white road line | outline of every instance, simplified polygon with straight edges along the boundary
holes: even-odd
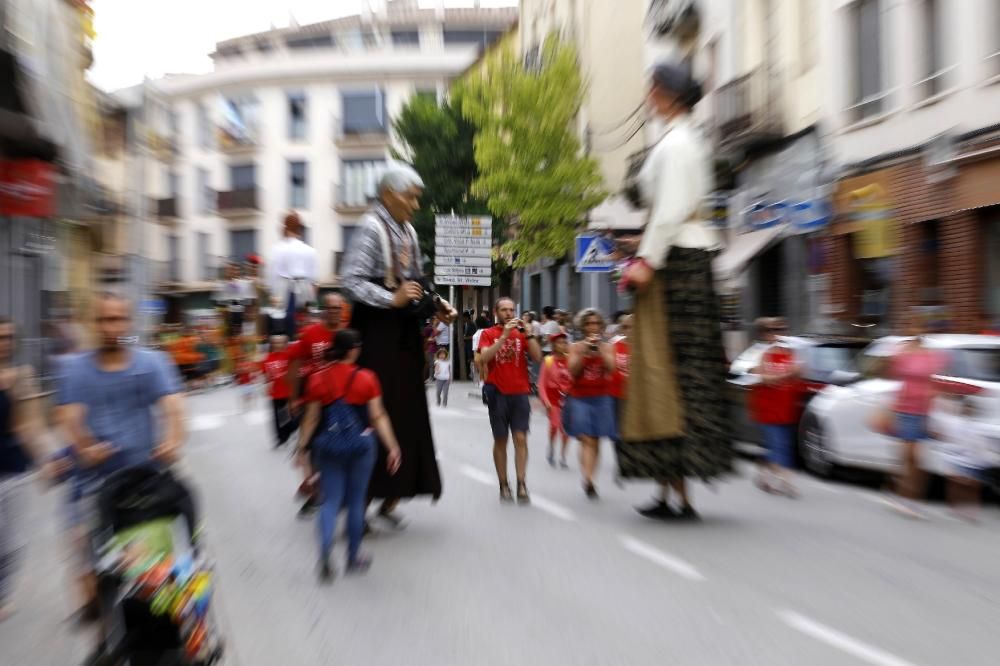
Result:
[[[485,485],[493,485],[497,483],[495,478],[491,475],[481,470],[471,466],[463,464],[459,468],[460,472],[465,476],[475,481]]]
[[[777,614],[786,624],[795,629],[818,640],[876,666],[914,666],[914,664],[873,646],[864,643],[791,610],[777,610]]]
[[[223,416],[214,414],[206,414],[192,417],[188,423],[187,429],[193,431],[211,430],[219,428],[225,425],[225,419]]]
[[[245,422],[251,425],[261,425],[267,422],[271,418],[271,413],[261,410],[250,412],[245,414],[244,417]]]
[[[705,577],[692,565],[682,559],[665,552],[637,539],[627,535],[619,535],[619,539],[623,547],[634,554],[692,581],[706,581]]]
[[[570,510],[561,505],[536,494],[531,493],[531,505],[559,519],[570,522],[575,522],[577,519],[574,513]]]

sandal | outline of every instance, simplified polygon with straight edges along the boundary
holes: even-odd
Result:
[[[523,505],[527,505],[531,502],[529,494],[527,490],[525,481],[522,480],[517,482],[517,503]]]
[[[511,489],[508,483],[505,481],[500,483],[500,502],[513,502],[513,497]]]

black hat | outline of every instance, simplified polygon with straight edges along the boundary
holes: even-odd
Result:
[[[655,85],[674,94],[685,104],[689,107],[693,107],[702,97],[702,91],[701,84],[692,77],[688,65],[668,63],[660,63],[653,68],[652,79]]]

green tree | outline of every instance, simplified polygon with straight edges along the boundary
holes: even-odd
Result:
[[[433,99],[417,95],[404,107],[394,123],[395,134],[404,150],[396,156],[409,161],[421,176],[425,184],[421,210],[416,214],[413,223],[420,239],[421,248],[427,260],[426,272],[433,275],[433,264],[435,237],[435,217],[437,213],[488,214],[485,203],[470,196],[471,185],[477,174],[473,148],[474,127],[462,115],[453,101],[439,106]]]
[[[568,253],[588,211],[601,203],[606,196],[596,161],[582,154],[579,138],[573,130],[583,97],[584,86],[574,47],[552,35],[545,41],[540,66],[528,71],[512,48],[498,50],[488,58],[479,74],[469,77],[460,87],[461,111],[477,127],[474,139],[475,158],[479,174],[472,184],[472,193],[485,198],[494,215],[508,219],[512,227],[503,244],[502,255],[517,268],[547,257],[562,257]]]

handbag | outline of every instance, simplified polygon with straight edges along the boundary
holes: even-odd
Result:
[[[366,427],[358,413],[356,406],[346,403],[346,397],[360,368],[357,368],[351,375],[341,396],[323,407],[320,429],[312,440],[312,446],[318,455],[330,458],[354,458],[366,452],[372,446],[373,440],[371,430]]]

